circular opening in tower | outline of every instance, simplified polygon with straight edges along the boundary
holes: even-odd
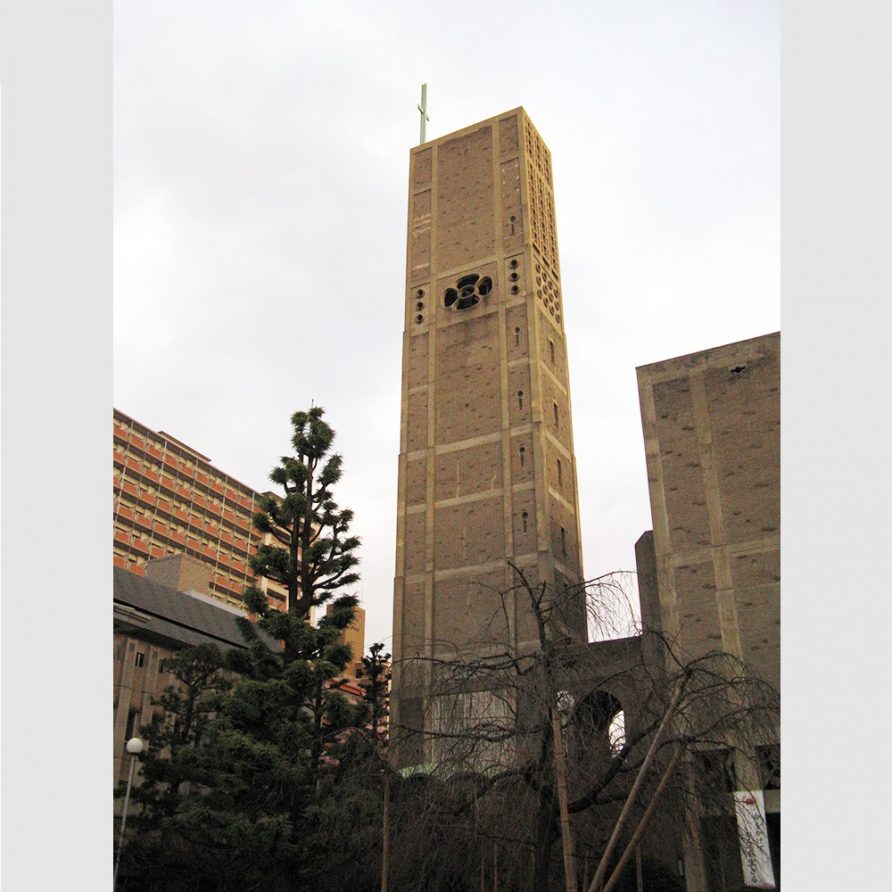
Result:
[[[443,301],[446,308],[454,307],[459,310],[468,309],[479,303],[481,299],[491,293],[493,285],[492,280],[489,276],[481,276],[476,273],[470,273],[459,278],[453,287],[447,288],[444,293]]]

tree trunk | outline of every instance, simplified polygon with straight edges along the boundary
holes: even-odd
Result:
[[[558,834],[555,825],[555,814],[553,806],[553,791],[548,787],[544,787],[539,795],[539,807],[537,811],[535,846],[534,853],[532,892],[546,892],[549,888],[551,857],[553,846]]]

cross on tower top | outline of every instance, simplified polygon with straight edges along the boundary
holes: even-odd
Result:
[[[426,140],[426,122],[430,120],[427,111],[427,84],[423,84],[421,88],[421,100],[417,107],[420,114],[420,140],[419,144],[424,144]]]

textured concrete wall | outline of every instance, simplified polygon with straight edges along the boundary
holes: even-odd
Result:
[[[410,165],[394,626],[394,713],[412,692],[401,688],[399,659],[409,655],[446,656],[459,650],[473,654],[499,642],[532,643],[536,633],[527,607],[512,597],[506,611],[496,595],[514,585],[508,559],[523,565],[535,579],[578,581],[582,573],[566,347],[564,336],[550,154],[521,108],[413,149]],[[463,277],[475,275],[488,283],[475,305],[463,308],[448,299],[449,289],[460,289]],[[583,638],[585,625],[581,603],[573,630]],[[497,614],[502,626],[489,622]]]
[[[780,637],[779,601],[780,585],[779,557],[780,335],[773,334],[638,368],[638,375],[653,520],[654,563],[662,626],[669,634],[678,634],[680,645],[693,655],[722,648],[755,666],[767,681],[779,685]]]
[[[211,595],[209,583],[212,570],[204,563],[188,555],[182,554],[151,560],[146,564],[145,574],[148,578],[181,592],[192,591],[207,595]]]

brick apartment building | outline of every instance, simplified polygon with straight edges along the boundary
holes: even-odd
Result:
[[[266,592],[272,606],[285,609],[287,592],[281,585],[265,578],[255,578],[248,561],[267,537],[252,528],[252,515],[258,510],[261,494],[211,465],[210,459],[165,432],[156,432],[119,411],[114,410],[114,566],[144,575],[147,561],[183,553],[197,559],[208,570],[207,589],[214,598],[240,607],[245,587],[254,584]]]

